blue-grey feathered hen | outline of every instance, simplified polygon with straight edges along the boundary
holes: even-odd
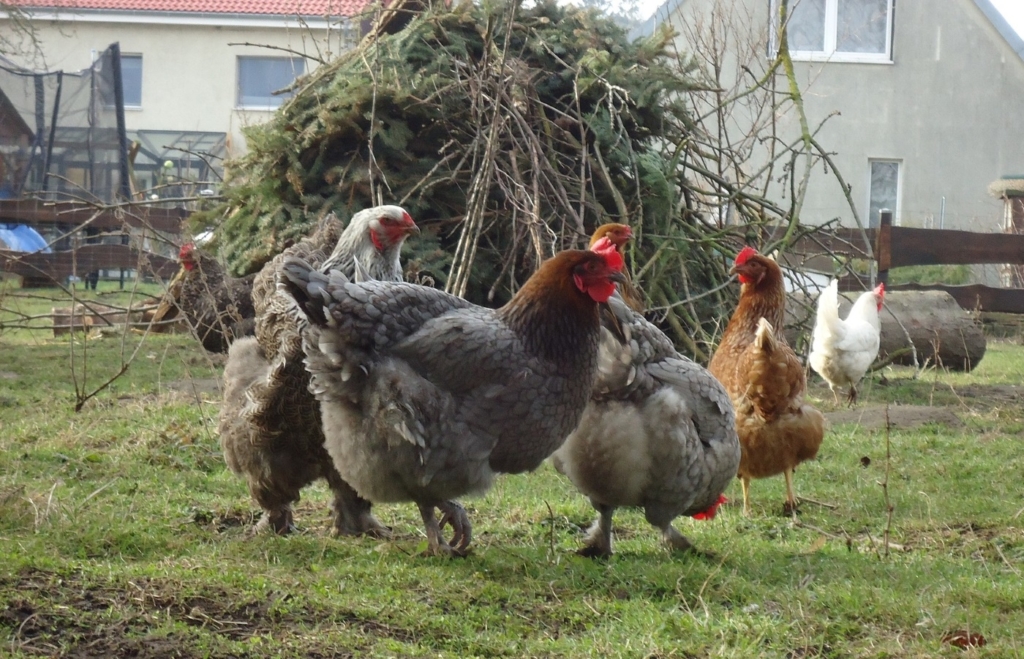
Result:
[[[553,463],[590,501],[599,514],[580,554],[600,558],[612,554],[611,537],[612,517],[617,506],[643,507],[648,522],[660,530],[666,543],[675,550],[690,550],[691,543],[671,525],[678,515],[711,518],[741,460],[733,407],[725,389],[706,369],[677,353],[671,341],[617,294],[608,300],[603,315],[598,374],[592,396],[579,425],[553,456]],[[633,235],[624,225],[604,225],[594,235],[608,235],[608,239],[591,245],[592,250],[617,249]],[[617,232],[601,231],[610,226]]]
[[[472,540],[469,519],[452,498],[488,490],[496,473],[515,473],[534,469],[559,446],[580,419],[595,377],[600,323],[597,305],[613,294],[622,264],[621,257],[586,251],[564,251],[544,262],[507,305],[497,310],[479,307],[438,290],[411,284],[369,281],[356,284],[337,271],[322,275],[300,259],[285,259],[279,279],[281,290],[294,298],[308,324],[301,332],[314,392],[321,405],[326,445],[340,474],[361,496],[374,502],[414,501],[422,512],[430,553],[463,554]],[[440,532],[446,521],[453,526],[454,536],[450,545]],[[444,513],[440,524],[434,515],[437,507]]]
[[[599,372],[592,398],[579,425],[553,456],[553,462],[589,500],[599,514],[580,553],[587,556],[602,557],[612,554],[611,537],[612,517],[616,507],[643,507],[647,521],[660,530],[666,543],[675,550],[691,550],[691,543],[673,527],[672,520],[681,515],[713,517],[723,491],[735,476],[741,458],[733,408],[726,390],[706,369],[677,353],[669,339],[616,296],[607,302],[625,336],[615,336],[608,323],[602,331]]]

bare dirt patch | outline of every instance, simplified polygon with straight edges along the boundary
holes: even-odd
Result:
[[[1015,385],[972,385],[955,388],[956,393],[970,405],[977,405],[985,407],[993,407],[1005,404],[1021,403],[1024,399],[1024,387]]]
[[[183,392],[189,394],[213,394],[220,395],[222,383],[219,378],[194,378],[192,379],[173,380],[165,383],[164,386],[168,391]]]
[[[891,429],[909,429],[928,424],[941,424],[953,428],[958,428],[964,425],[960,418],[948,407],[943,407],[916,405],[901,405],[897,406],[889,406],[888,416]],[[862,428],[871,430],[884,428],[886,419],[886,407],[882,405],[868,405],[851,409],[828,412],[824,415],[832,425],[841,424],[859,424]]]
[[[196,650],[197,640],[187,632],[167,632],[169,622],[177,622],[213,637],[231,641],[243,641],[255,636],[294,637],[302,630],[321,629],[325,634],[344,628],[369,636],[387,636],[406,643],[415,640],[414,633],[377,620],[364,618],[348,610],[324,611],[285,592],[269,592],[265,598],[215,587],[196,594],[184,584],[162,579],[137,578],[122,582],[95,582],[79,573],[59,574],[30,568],[0,580],[0,621],[0,638],[7,636],[7,644],[31,655],[70,657],[217,657],[233,655],[204,647]],[[301,656],[354,656],[341,650],[314,646],[301,648]]]

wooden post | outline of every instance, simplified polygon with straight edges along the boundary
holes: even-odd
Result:
[[[874,253],[877,264],[877,278],[878,282],[888,284],[888,272],[890,268],[892,259],[891,242],[893,211],[884,208],[880,212],[880,223],[876,235],[876,240],[874,248]]]

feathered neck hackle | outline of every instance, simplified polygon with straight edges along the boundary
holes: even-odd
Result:
[[[738,256],[734,271],[749,268],[759,269],[760,277],[742,282],[739,302],[732,316],[726,334],[735,331],[750,339],[754,336],[760,319],[765,318],[780,335],[785,319],[786,297],[783,275],[780,266],[772,259],[758,253],[750,248],[746,248],[741,254],[742,260]],[[741,275],[741,281],[746,278]]]
[[[574,276],[578,266],[589,260],[596,260],[605,266],[607,258],[592,251],[566,250],[546,260],[507,304],[497,311],[506,324],[522,338],[530,351],[556,363],[575,363],[582,357],[595,361],[600,324],[598,302],[575,284]]]
[[[393,241],[376,245],[371,232],[372,226],[381,216],[388,215],[398,219],[409,216],[404,210],[396,206],[380,206],[359,211],[353,216],[340,237],[330,256],[324,262],[320,269],[325,272],[335,269],[340,271],[347,277],[351,279],[356,276],[356,262],[358,262],[361,274],[367,279],[391,281],[403,281],[403,275],[400,259],[401,249],[407,234],[403,233],[396,234]]]

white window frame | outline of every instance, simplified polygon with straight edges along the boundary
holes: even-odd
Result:
[[[901,226],[902,193],[904,174],[904,160],[897,158],[869,158],[867,167],[866,178],[867,179],[865,207],[867,209],[866,220],[866,228],[875,227],[871,223],[872,219],[870,215],[871,211],[871,189],[872,167],[873,163],[893,163],[897,165],[896,208],[888,209],[893,212],[893,226]]]
[[[143,74],[144,70],[144,59],[142,53],[121,53],[122,87],[122,94],[124,95],[125,88],[124,85],[124,62],[125,58],[137,58],[140,63],[139,90],[139,102],[136,104],[128,102],[126,98],[124,101],[124,108],[127,110],[142,110],[143,88],[144,78]]]
[[[862,53],[837,51],[838,19],[838,0],[824,0],[825,4],[823,51],[808,51],[790,50],[791,59],[803,61],[892,64],[894,11],[895,0],[887,0],[886,42],[884,53]],[[772,52],[777,52],[779,41],[778,35],[779,25],[778,26],[780,0],[771,0],[772,20]],[[790,9],[801,0],[790,0],[788,5]]]
[[[306,63],[304,58],[296,56],[290,56],[278,57],[259,55],[237,55],[236,60],[235,109],[239,110],[254,111],[275,111],[291,96],[287,95],[279,95],[280,102],[275,105],[247,105],[242,102],[242,62],[245,60],[280,60],[292,62],[297,61],[302,62],[302,70],[295,72],[295,78],[306,73]]]

